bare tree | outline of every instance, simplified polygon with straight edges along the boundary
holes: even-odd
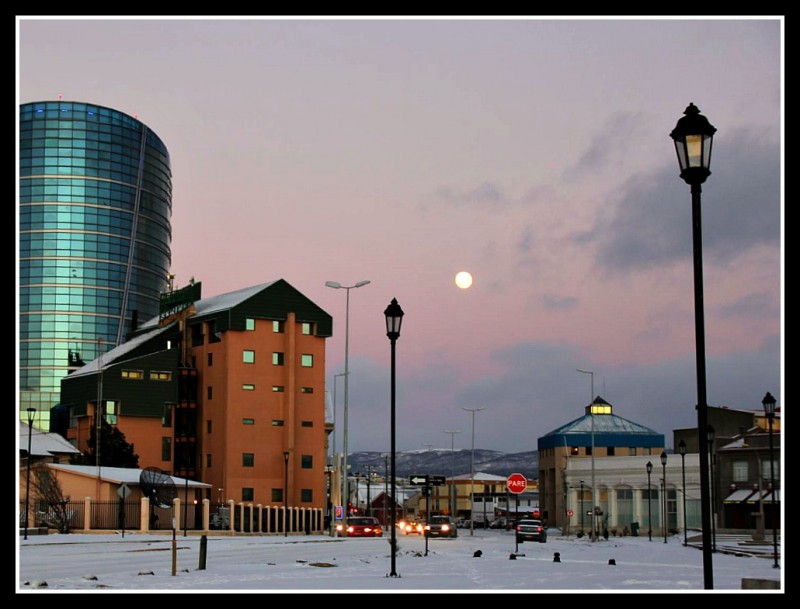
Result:
[[[42,522],[48,526],[56,529],[63,533],[69,533],[71,512],[68,508],[69,497],[64,497],[61,487],[53,471],[48,466],[38,466],[33,471],[34,475],[31,483],[32,489],[31,501],[35,508],[35,517],[37,522]]]

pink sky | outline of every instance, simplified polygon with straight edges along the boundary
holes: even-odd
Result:
[[[450,445],[452,429],[457,447],[469,447],[472,415],[461,408],[487,408],[476,415],[476,447],[513,452],[536,449],[536,438],[581,415],[590,397],[590,378],[575,369],[594,371],[594,391],[612,403],[615,413],[671,437],[672,429],[697,425],[690,188],[680,178],[670,133],[690,101],[717,127],[710,177],[703,187],[704,282],[708,403],[755,411],[768,390],[783,404],[783,21],[780,16],[702,19],[248,19],[18,19],[18,102],[64,99],[105,105],[138,117],[160,136],[170,151],[173,173],[173,270],[179,287],[196,278],[206,297],[282,277],[335,317],[327,358],[329,391],[345,363],[345,292],[324,287],[329,279],[349,286],[367,278],[371,284],[350,292],[349,450],[389,450],[389,345],[382,310],[396,297],[406,313],[397,349],[397,449]],[[474,287],[458,290],[453,278],[460,269],[474,273]],[[338,380],[337,411],[342,412],[343,379]]]

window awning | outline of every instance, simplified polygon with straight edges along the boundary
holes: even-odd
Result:
[[[747,500],[748,503],[757,503],[762,500],[768,497],[771,491],[767,489],[763,489],[760,491],[755,491]]]
[[[723,501],[723,503],[739,503],[749,499],[749,497],[754,494],[757,494],[758,492],[751,489],[738,489],[733,492],[727,497]]]
[[[776,503],[780,503],[781,497],[780,489],[778,489],[774,491],[774,500]],[[773,498],[772,493],[768,493],[764,495],[763,500],[766,502],[772,502]]]

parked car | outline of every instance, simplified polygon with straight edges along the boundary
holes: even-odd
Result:
[[[382,537],[384,531],[377,518],[373,517],[359,517],[348,518],[345,525],[341,523],[336,527],[339,535],[345,534],[349,537]]]
[[[542,543],[546,543],[547,532],[541,520],[529,519],[521,519],[516,526],[516,540],[518,544],[525,541],[536,541]]]
[[[430,522],[425,527],[426,534],[430,537],[457,537],[457,529],[455,519],[450,516],[444,515],[431,516]]]

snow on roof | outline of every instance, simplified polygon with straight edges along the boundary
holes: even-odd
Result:
[[[61,454],[78,454],[81,452],[58,433],[45,432],[34,427],[30,428],[31,455],[35,457],[46,457]],[[19,448],[27,450],[29,428],[26,423],[19,421]]]
[[[126,468],[101,466],[99,469],[101,480],[114,483],[133,485],[139,486],[142,469],[138,468]],[[89,477],[96,478],[98,473],[98,467],[94,465],[81,465],[49,464],[49,467]],[[174,476],[171,477],[176,487],[185,486],[187,485],[194,488],[212,488],[211,484],[204,483]]]

